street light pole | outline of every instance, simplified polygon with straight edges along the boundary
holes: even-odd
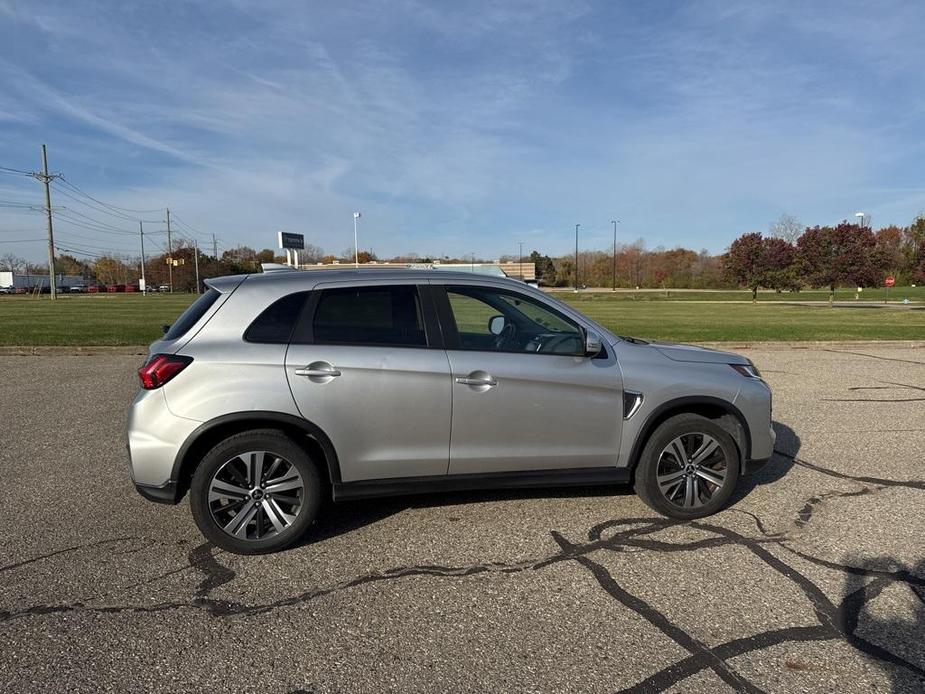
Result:
[[[613,246],[613,268],[612,287],[612,291],[615,291],[616,287],[616,278],[617,256],[616,251],[617,229],[617,225],[620,220],[611,220],[614,227]]]
[[[353,215],[354,222],[355,252],[355,268],[359,269],[358,268],[358,251],[357,230],[358,220],[361,216],[361,212],[354,212]]]
[[[579,290],[579,280],[578,263],[579,255],[578,257],[579,241],[579,230],[580,224],[576,222],[575,227],[575,291],[578,292]]]

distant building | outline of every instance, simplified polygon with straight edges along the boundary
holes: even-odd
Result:
[[[49,275],[20,274],[9,271],[0,271],[0,287],[6,288],[34,290],[49,287]],[[60,274],[56,276],[56,287],[60,290],[68,290],[72,287],[83,287],[86,283],[83,277],[64,275]]]

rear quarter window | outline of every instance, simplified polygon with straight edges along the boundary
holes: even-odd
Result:
[[[282,297],[268,307],[253,321],[244,334],[244,339],[249,342],[260,343],[289,343],[294,327],[300,316],[310,292],[299,292]]]
[[[215,289],[209,289],[187,308],[175,322],[169,328],[163,339],[168,340],[175,340],[185,335],[203,316],[215,302],[221,294]]]

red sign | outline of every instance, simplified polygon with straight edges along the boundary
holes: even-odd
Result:
[[[895,285],[895,280],[893,276],[887,276],[885,280],[885,286],[887,287],[891,287]]]

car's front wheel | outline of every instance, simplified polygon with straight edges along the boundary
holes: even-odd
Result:
[[[651,435],[645,446],[635,473],[635,491],[645,503],[662,515],[681,520],[688,520],[707,516],[722,509],[733,493],[738,481],[741,463],[737,445],[729,434],[714,421],[692,413],[676,415],[662,423]]]
[[[228,551],[241,554],[254,554],[272,552],[285,548],[299,539],[316,517],[320,503],[321,485],[317,468],[306,452],[279,430],[255,430],[231,436],[214,447],[205,457],[195,472],[191,487],[191,512],[200,530],[212,543]]]

